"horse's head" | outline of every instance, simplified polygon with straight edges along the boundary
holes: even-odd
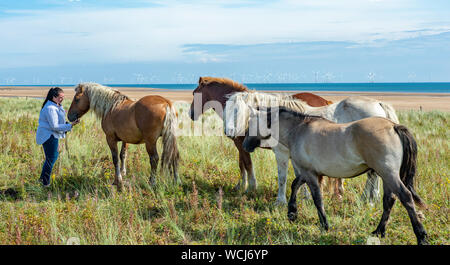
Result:
[[[258,147],[272,147],[277,144],[277,141],[273,142],[275,136],[277,136],[278,130],[278,123],[274,121],[273,115],[278,113],[278,108],[274,108],[272,113],[272,108],[266,108],[263,110],[256,110],[250,107],[250,111],[248,123],[248,128],[246,131],[244,140],[243,145],[244,150],[248,152],[252,152]]]
[[[190,107],[190,116],[193,121],[198,120],[199,116],[205,111],[204,108],[204,104],[209,101],[211,100],[210,89],[208,89],[208,85],[207,78],[205,77],[200,77],[199,79],[197,88],[193,91],[193,95],[194,97]]]
[[[225,78],[207,77],[200,77],[199,79],[197,88],[193,92],[194,99],[191,105],[190,112],[190,116],[192,120],[197,120],[199,116],[209,109],[214,109],[217,114],[222,117],[224,107],[229,95],[237,92],[241,92],[248,91],[247,87],[241,84],[230,79]]]
[[[75,87],[75,94],[70,107],[68,111],[68,119],[71,123],[72,122],[82,117],[90,108],[90,103],[88,95],[87,95],[85,86],[82,84],[80,84]]]

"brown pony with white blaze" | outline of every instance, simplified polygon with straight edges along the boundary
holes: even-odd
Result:
[[[299,187],[304,183],[308,185],[318,212],[320,223],[323,229],[328,230],[328,224],[317,179],[317,175],[324,175],[335,178],[345,178],[358,176],[369,170],[374,170],[381,178],[383,182],[383,213],[379,224],[373,234],[385,236],[385,229],[390,213],[395,201],[394,195],[399,198],[402,204],[407,210],[418,244],[427,244],[427,234],[418,217],[414,203],[421,207],[427,208],[425,204],[414,189],[417,160],[417,144],[411,132],[404,126],[395,123],[385,118],[377,117],[371,117],[352,122],[339,124],[318,116],[313,116],[292,111],[285,108],[278,108],[274,111],[269,108],[267,112],[252,110],[249,126],[252,130],[247,130],[243,146],[246,151],[252,152],[265,141],[275,135],[280,143],[288,148],[296,177],[292,184],[291,196],[288,205],[288,218],[293,222],[297,217],[297,209],[296,198]],[[258,126],[262,121],[267,126]]]
[[[75,87],[75,94],[68,112],[68,120],[73,121],[80,118],[91,109],[101,121],[101,125],[106,137],[107,142],[111,152],[113,161],[115,168],[115,179],[113,185],[117,185],[119,192],[123,186],[122,176],[126,174],[126,155],[128,143],[135,144],[145,144],[150,159],[151,169],[150,180],[153,184],[159,160],[157,149],[157,140],[161,135],[163,143],[163,148],[161,164],[161,173],[166,170],[173,174],[176,182],[179,181],[177,172],[179,157],[176,140],[175,131],[175,127],[177,120],[177,114],[171,102],[167,99],[157,95],[146,96],[136,101],[131,100],[131,99],[117,90],[95,83],[81,83]],[[122,143],[122,148],[120,152],[121,165],[119,167],[119,154],[117,144],[120,140]]]
[[[190,118],[195,121],[206,111],[213,108],[218,115],[223,119],[223,111],[225,108],[226,102],[231,94],[250,91],[246,86],[227,78],[205,77],[200,77],[199,79],[197,88],[193,92],[194,99],[191,104],[190,111]],[[242,145],[244,137],[239,136],[232,139],[239,152],[239,164],[242,181],[235,186],[235,190],[238,190],[247,186],[247,176],[249,179],[249,189],[256,190],[257,182],[254,175],[252,162],[250,154],[243,149]],[[328,105],[334,103],[312,93],[305,92],[292,95],[292,97],[305,102],[307,104],[313,107],[319,107]],[[342,185],[338,180],[336,187],[341,187]],[[336,188],[334,193],[338,193],[341,191]]]

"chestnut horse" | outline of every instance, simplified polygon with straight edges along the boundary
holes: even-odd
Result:
[[[126,174],[126,158],[127,144],[145,144],[147,152],[150,158],[151,170],[150,180],[153,184],[159,160],[157,149],[157,140],[161,135],[163,143],[163,148],[161,164],[161,171],[166,170],[173,174],[176,182],[179,182],[177,172],[179,157],[176,140],[175,131],[177,119],[177,114],[171,102],[167,99],[160,96],[145,96],[137,101],[133,101],[125,95],[114,89],[94,83],[81,83],[75,87],[75,94],[68,112],[68,120],[73,121],[80,118],[87,112],[92,109],[101,121],[102,128],[105,134],[108,145],[111,151],[113,161],[115,168],[115,179],[113,185],[117,185],[119,192],[123,187],[122,176]],[[122,140],[122,148],[120,152],[121,164],[119,168],[119,155],[117,143]]]
[[[191,104],[190,111],[190,116],[193,121],[197,120],[202,113],[212,108],[223,120],[223,112],[226,102],[231,94],[242,92],[249,92],[249,89],[244,85],[227,78],[201,77],[199,79],[197,88],[193,92],[194,98]],[[244,189],[247,185],[247,175],[249,179],[249,189],[256,189],[257,183],[254,175],[251,157],[249,153],[245,151],[242,147],[244,137],[240,136],[233,139],[235,145],[239,152],[239,166],[242,180],[235,186],[235,190]],[[302,92],[291,96],[305,102],[306,104],[315,107],[325,106],[334,103],[312,93]],[[342,183],[339,179],[336,183],[335,193],[338,194],[341,190]],[[320,178],[320,182],[322,182],[322,178]]]

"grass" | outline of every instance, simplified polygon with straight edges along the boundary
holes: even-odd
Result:
[[[63,147],[54,169],[53,183],[50,188],[44,189],[37,183],[44,158],[42,147],[35,144],[35,134],[41,101],[22,98],[0,98],[0,244],[65,244],[70,237],[78,237],[81,244],[365,244],[381,218],[382,204],[369,205],[359,200],[367,177],[361,177],[345,180],[345,193],[342,201],[337,200],[328,193],[324,193],[324,203],[330,226],[329,231],[321,231],[316,209],[310,200],[299,200],[299,215],[297,221],[292,223],[287,220],[287,207],[276,206],[277,176],[275,159],[272,151],[258,150],[252,155],[259,187],[255,193],[247,194],[232,189],[239,180],[238,154],[233,142],[220,134],[220,120],[211,112],[201,118],[213,124],[218,136],[180,136],[178,142],[182,159],[179,170],[182,181],[181,185],[173,185],[171,180],[161,175],[154,187],[148,184],[150,165],[144,146],[130,145],[125,179],[128,184],[121,194],[109,184],[113,182],[114,172],[109,150],[98,120],[89,112],[62,143],[68,145],[68,151]],[[409,127],[415,136],[419,147],[417,191],[428,205],[423,223],[429,235],[431,244],[449,244],[449,196],[450,174],[449,130],[450,112],[440,112],[398,111],[401,123]],[[406,211],[398,200],[393,208],[385,239],[381,239],[381,244],[415,244],[416,240]],[[193,127],[187,116],[187,105],[177,105],[185,127]],[[293,179],[293,170],[290,166],[288,182],[289,186]],[[71,102],[65,101],[66,110]]]

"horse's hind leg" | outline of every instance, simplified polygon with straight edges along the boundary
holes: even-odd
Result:
[[[121,165],[120,172],[121,170],[121,175],[124,176],[126,175],[126,166],[127,150],[128,144],[124,142],[123,141],[120,155]]]
[[[413,229],[417,239],[417,241],[419,245],[426,244],[427,242],[426,237],[427,239],[427,234],[425,230],[418,217],[416,210],[415,210],[413,198],[411,192],[402,184],[404,183],[400,183],[400,186],[398,190],[397,195],[399,199],[403,205],[406,209],[410,218]]]
[[[413,198],[411,193],[402,182],[398,174],[396,175],[381,175],[383,178],[383,185],[386,195],[386,190],[391,191],[398,197],[402,204],[406,209],[410,218],[413,229],[417,239],[418,244],[423,244],[427,243],[426,238],[427,238],[427,234],[424,228],[419,219],[416,211],[415,210]],[[384,232],[384,227],[382,223],[383,221],[386,222],[389,215],[388,211],[387,213],[387,217],[385,217],[386,220],[383,219],[384,213],[381,221],[379,226],[381,228],[374,231],[376,232]],[[389,207],[388,210],[390,211]],[[386,205],[392,207],[392,206]]]
[[[340,200],[342,199],[343,195],[343,189],[344,191],[342,179],[336,178],[333,180],[334,184],[334,195]]]
[[[113,183],[113,185],[117,185],[118,192],[119,191],[121,191],[123,186],[122,176],[121,175],[119,161],[119,157],[117,145],[117,141],[115,138],[111,137],[107,137],[107,142],[109,147],[111,151],[113,162],[115,169],[115,179]]]
[[[146,141],[146,150],[149,156],[151,168],[150,180],[149,178],[151,184],[154,184],[155,182],[155,178],[157,174],[157,170],[159,159],[158,153],[157,150],[156,140],[151,140],[153,141]]]
[[[374,203],[379,197],[379,179],[380,179],[376,173],[373,169],[372,169],[367,172],[368,177],[365,186],[361,199],[365,201],[367,200],[370,203]]]
[[[310,173],[307,173],[307,175],[306,182],[309,188],[315,205],[318,211],[319,219],[322,227],[326,230],[328,230],[328,224],[324,209],[320,188],[317,177]]]
[[[380,221],[375,231],[372,232],[372,234],[379,235],[382,237],[386,236],[385,235],[385,230],[390,214],[392,208],[396,200],[393,193],[392,192],[386,185],[383,185],[384,194],[383,197],[383,213]]]

